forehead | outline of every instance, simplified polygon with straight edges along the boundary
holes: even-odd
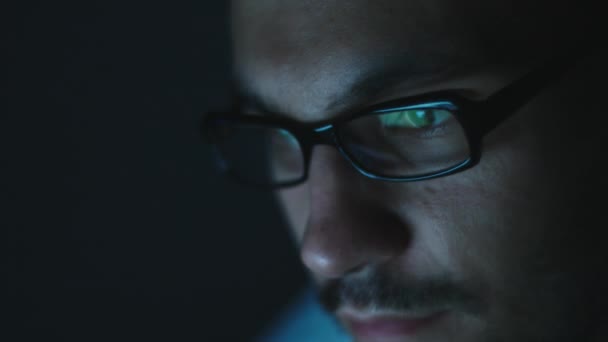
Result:
[[[379,88],[399,81],[412,88],[451,72],[488,62],[494,58],[506,57],[494,49],[516,39],[499,39],[506,34],[517,35],[516,27],[523,27],[524,20],[519,19],[519,26],[507,25],[500,17],[513,10],[514,1],[446,0],[420,0],[406,1],[384,0],[369,1],[357,0],[346,1],[328,0],[305,1],[299,0],[239,0],[233,2],[233,28],[235,68],[236,75],[247,90],[282,112],[295,113],[312,118],[331,109],[332,105],[347,97],[361,79],[376,79]],[[530,37],[534,34],[529,30],[525,33]]]

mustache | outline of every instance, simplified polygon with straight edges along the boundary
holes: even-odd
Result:
[[[456,285],[447,277],[440,277],[419,281],[405,282],[396,278],[389,273],[375,271],[364,277],[356,277],[333,280],[321,286],[319,290],[319,300],[322,306],[329,312],[336,312],[340,307],[349,306],[357,308],[378,309],[403,312],[429,309],[458,308],[467,312],[479,312],[481,308],[475,297],[461,286]]]

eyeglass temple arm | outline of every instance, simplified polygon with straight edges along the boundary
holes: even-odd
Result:
[[[579,55],[575,56],[568,54],[567,55],[556,58],[546,63],[541,67],[530,72],[519,79],[488,98],[481,105],[486,113],[492,113],[492,115],[485,115],[479,118],[481,127],[480,128],[482,135],[486,134],[493,129],[544,89],[547,86],[556,83],[566,75],[569,70],[584,56]]]

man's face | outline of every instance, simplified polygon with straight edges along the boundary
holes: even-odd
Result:
[[[607,336],[601,331],[606,254],[601,197],[607,188],[599,165],[603,158],[606,115],[600,100],[606,71],[599,57],[593,54],[576,64],[559,83],[546,89],[484,138],[482,161],[470,170],[438,179],[409,183],[389,183],[363,177],[332,147],[315,147],[306,183],[277,193],[301,251],[302,260],[318,284],[323,303],[358,341],[589,341]],[[233,2],[234,44],[236,74],[248,92],[287,117],[304,123],[328,120],[380,102],[445,89],[474,100],[486,98],[561,49],[576,31],[560,23],[561,8],[555,4],[548,9],[511,1],[496,2],[435,0],[415,1],[276,1],[242,0]],[[263,115],[261,109],[252,107],[250,112]]]

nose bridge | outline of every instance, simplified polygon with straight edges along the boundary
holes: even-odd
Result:
[[[329,124],[314,128],[312,132],[309,137],[311,143],[311,147],[313,150],[315,146],[320,145],[336,146],[337,147],[335,135],[335,128],[332,124]]]
[[[314,149],[311,160],[308,183],[310,188],[310,210],[307,226],[303,237],[301,255],[304,264],[317,276],[335,278],[364,267],[369,264],[377,264],[399,255],[407,243],[408,230],[400,219],[388,207],[383,205],[370,182],[378,182],[364,177],[351,167],[333,147],[319,146]]]

